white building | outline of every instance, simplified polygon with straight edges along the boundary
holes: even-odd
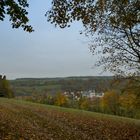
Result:
[[[99,97],[99,98],[104,96],[104,93],[103,92],[97,93],[96,94],[95,90],[88,90],[90,91],[86,91],[82,92],[82,97],[92,98],[95,97]]]

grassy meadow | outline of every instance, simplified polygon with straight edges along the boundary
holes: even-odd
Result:
[[[140,136],[140,120],[138,120],[127,118],[119,117],[97,113],[79,110],[73,109],[63,108],[54,106],[38,104],[28,102],[19,100],[9,99],[0,98],[0,140],[127,140],[139,140]]]

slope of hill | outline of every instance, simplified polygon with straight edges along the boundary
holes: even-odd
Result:
[[[0,139],[2,140],[6,139],[11,140],[39,140],[95,140],[99,140],[103,139],[104,140],[108,139],[115,140],[138,140],[140,135],[140,120],[137,120],[120,117],[117,117],[109,115],[105,115],[97,113],[93,113],[85,111],[70,109],[52,106],[37,104],[32,103],[23,101],[16,101],[18,100],[0,98]]]

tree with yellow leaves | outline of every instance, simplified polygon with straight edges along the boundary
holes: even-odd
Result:
[[[111,90],[112,91],[107,91],[104,96],[101,100],[101,107],[103,112],[108,113],[109,113],[117,115],[119,110],[119,96],[115,91]]]
[[[56,96],[55,101],[55,105],[62,106],[63,106],[67,103],[68,99],[66,96],[61,93],[58,93]]]
[[[136,99],[136,95],[134,94],[129,93],[121,95],[119,101],[120,101],[120,105],[123,112],[122,116],[123,115],[128,116],[130,117],[133,117],[135,113],[136,103],[135,105]]]

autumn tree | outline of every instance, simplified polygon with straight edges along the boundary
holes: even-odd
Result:
[[[95,54],[101,54],[100,60],[96,64],[97,66],[104,65],[105,70],[109,70],[116,74],[127,75],[131,74],[132,75],[140,75],[140,4],[139,0],[95,0],[97,1],[91,0],[52,0],[52,8],[46,14],[48,18],[48,21],[62,28],[69,27],[71,22],[75,21],[79,21],[83,23],[87,35],[91,37],[91,51]]]
[[[3,21],[5,18],[7,14],[9,18],[10,23],[11,21],[12,28],[20,28],[18,27],[24,28],[22,29],[28,32],[32,32],[33,30],[32,26],[27,24],[29,20],[27,16],[28,13],[26,9],[27,8],[29,7],[29,3],[28,5],[27,0],[0,0],[0,21]]]
[[[119,96],[115,91],[111,90],[111,91],[106,92],[104,96],[102,97],[101,102],[101,107],[103,111],[103,112],[108,113],[115,114],[113,115],[118,115],[119,107]]]
[[[136,114],[136,116],[139,115],[140,103],[140,84],[139,80],[127,79],[126,83],[122,89],[123,89],[122,91],[122,95],[120,97],[120,102],[121,106],[124,111],[124,113],[132,117],[135,117]]]
[[[67,102],[67,97],[64,95],[60,93],[58,93],[55,98],[55,105],[62,106],[64,106]]]
[[[123,111],[122,114],[123,115],[131,117],[134,117],[134,115],[136,111],[136,104],[135,104],[137,99],[135,94],[130,93],[126,93],[128,94],[121,95],[119,100],[120,102],[121,110]]]
[[[79,99],[78,104],[78,105],[80,109],[89,110],[90,104],[90,102],[88,98],[84,97],[83,97]]]

